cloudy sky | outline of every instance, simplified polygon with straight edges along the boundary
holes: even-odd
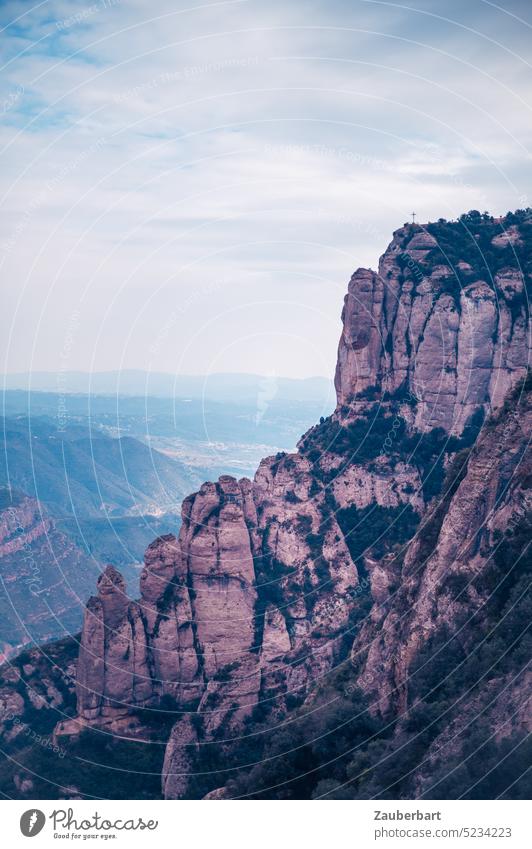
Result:
[[[359,265],[375,266],[395,229],[415,210],[420,221],[454,217],[472,207],[497,214],[530,204],[532,5],[526,0],[408,0],[404,4],[379,0],[248,0],[206,3],[183,0],[47,0],[35,3],[1,2],[1,172],[2,358],[5,371],[136,368],[182,373],[244,371],[291,376],[332,375],[342,300],[350,274]]]

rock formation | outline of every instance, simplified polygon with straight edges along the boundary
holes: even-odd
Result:
[[[355,686],[367,696],[372,716],[399,717],[419,700],[409,683],[421,653],[445,629],[464,630],[463,649],[475,632],[462,623],[473,616],[476,627],[487,627],[493,556],[508,524],[520,522],[529,506],[526,452],[531,413],[523,384],[529,362],[529,326],[525,290],[531,276],[532,238],[530,216],[514,216],[499,222],[472,213],[459,222],[401,227],[379,262],[378,272],[359,268],[350,280],[344,307],[336,373],[337,409],[302,437],[297,452],[263,459],[252,482],[226,477],[205,485],[183,502],[180,535],[160,537],[147,548],[139,601],[129,601],[121,574],[110,565],[98,580],[98,595],[87,604],[77,668],[77,718],[58,725],[56,738],[66,740],[86,726],[134,737],[143,734],[142,712],[170,706],[176,717],[166,748],[162,781],[166,798],[195,795],[191,777],[207,749],[221,741],[226,754],[259,723],[281,721],[294,710],[320,703],[316,694],[344,663],[353,671]],[[211,799],[231,796],[227,788],[212,786],[202,790]],[[521,687],[514,697],[523,717]],[[419,788],[424,783],[421,769],[416,773]]]
[[[487,411],[500,405],[515,381],[524,375],[528,363],[529,335],[527,304],[524,296],[525,278],[517,256],[508,248],[516,239],[505,244],[495,235],[490,243],[498,249],[505,248],[509,265],[497,262],[492,268],[486,256],[484,269],[462,259],[450,262],[444,243],[440,245],[438,225],[406,225],[394,233],[393,240],[379,262],[378,273],[360,267],[350,280],[342,317],[344,327],[340,340],[335,380],[339,409],[355,404],[367,390],[377,390],[378,394],[402,392],[418,400],[414,426],[418,429],[441,427],[449,432],[460,434],[471,415],[480,407]]]
[[[394,599],[393,609],[389,612],[384,605],[374,608],[372,621],[365,624],[352,648],[353,663],[359,670],[359,683],[383,713],[404,711],[410,703],[408,685],[413,661],[433,635],[446,630],[451,634],[457,622],[463,622],[459,642],[465,646],[470,640],[472,627],[478,628],[480,620],[487,618],[486,607],[495,588],[488,578],[494,569],[494,559],[499,547],[506,545],[505,533],[530,519],[532,512],[530,437],[532,430],[532,398],[529,389],[514,398],[510,409],[498,413],[489,422],[473,448],[456,455],[454,474],[442,500],[429,509],[416,536],[407,548],[401,573],[401,582]],[[513,566],[518,571],[521,564],[517,563]]]

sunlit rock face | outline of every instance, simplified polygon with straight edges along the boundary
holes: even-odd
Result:
[[[490,420],[470,452],[461,452],[454,460],[455,470],[445,497],[429,508],[418,533],[407,547],[401,572],[401,579],[391,612],[382,605],[374,621],[366,622],[352,648],[353,663],[359,670],[359,682],[382,713],[406,710],[409,704],[408,681],[413,661],[431,637],[446,630],[452,635],[460,622],[461,640],[466,646],[471,630],[483,633],[483,622],[488,620],[489,600],[493,592],[494,556],[507,534],[530,518],[532,503],[531,483],[532,461],[529,444],[532,427],[532,399],[530,389],[518,392],[510,411],[501,410]],[[511,564],[518,574],[522,563]]]
[[[499,406],[512,387],[526,372],[530,350],[527,303],[524,294],[527,263],[516,252],[527,253],[518,227],[514,224],[506,239],[503,234],[490,239],[499,251],[494,266],[490,257],[483,256],[473,234],[465,238],[459,232],[452,262],[447,248],[448,232],[441,244],[437,235],[444,229],[438,225],[407,225],[394,233],[394,238],[379,262],[378,272],[360,268],[351,278],[342,316],[343,324],[335,379],[338,407],[356,412],[364,394],[373,389],[379,397],[399,392],[416,401],[415,425],[418,429],[443,428],[450,433],[460,435],[471,416],[480,408],[486,412]],[[477,227],[483,234],[484,226],[481,222]]]
[[[465,238],[453,225],[408,225],[398,230],[375,271],[359,268],[351,279],[344,305],[336,373],[337,409],[301,438],[297,452],[264,458],[252,481],[224,476],[183,500],[181,533],[159,538],[147,549],[139,601],[129,601],[119,572],[109,566],[99,581],[98,594],[87,605],[77,672],[78,724],[105,727],[126,735],[142,733],[138,710],[171,704],[177,713],[164,756],[163,795],[174,799],[191,793],[189,779],[205,744],[222,739],[227,750],[265,714],[274,722],[311,697],[314,689],[339,663],[350,662],[359,687],[374,700],[374,710],[383,715],[408,707],[408,675],[412,660],[432,633],[482,604],[482,585],[468,580],[487,569],[495,538],[509,518],[525,511],[525,477],[513,482],[501,499],[501,489],[520,463],[530,425],[526,404],[508,423],[506,399],[526,373],[529,351],[523,256],[511,263],[515,251],[529,252],[530,236],[520,224],[507,240],[497,237],[495,223],[478,221],[479,235]],[[460,602],[449,598],[448,576],[472,585]],[[493,267],[483,270],[477,247],[490,244]],[[444,482],[455,462],[462,463],[451,485]],[[226,790],[218,787],[210,798],[223,798]],[[71,724],[59,732],[73,733]]]

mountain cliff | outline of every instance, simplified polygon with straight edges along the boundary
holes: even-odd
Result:
[[[363,395],[403,394],[416,400],[412,423],[417,430],[440,427],[450,433],[461,434],[470,417],[480,409],[485,412],[500,405],[528,360],[528,314],[525,288],[530,246],[529,222],[502,234],[494,221],[471,216],[455,223],[444,222],[417,227],[409,224],[395,232],[392,241],[379,263],[378,272],[358,268],[350,282],[343,313],[343,330],[339,347],[335,382],[340,413],[348,414],[351,404],[356,409]]]
[[[297,452],[263,459],[252,481],[224,476],[184,500],[180,533],[155,539],[146,552],[140,600],[128,600],[122,575],[110,565],[98,579],[98,593],[87,604],[77,665],[77,711],[58,722],[53,739],[73,752],[92,734],[104,731],[133,743],[154,741],[154,719],[158,719],[156,741],[166,743],[161,771],[164,797],[314,798],[430,795],[435,781],[446,782],[441,758],[455,759],[461,783],[445,787],[450,797],[473,785],[488,797],[506,779],[495,770],[487,785],[480,764],[507,751],[506,768],[517,770],[526,733],[529,690],[523,667],[527,610],[522,595],[530,564],[522,548],[529,538],[530,462],[526,452],[530,430],[528,286],[532,270],[532,217],[523,211],[498,220],[472,212],[455,222],[405,226],[396,232],[376,271],[359,268],[351,279],[344,306],[336,374],[337,408],[301,438]],[[482,714],[481,756],[466,759],[467,729]]]

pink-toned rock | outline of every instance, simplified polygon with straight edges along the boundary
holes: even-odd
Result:
[[[485,568],[496,534],[525,509],[524,487],[517,481],[500,500],[500,469],[513,470],[530,424],[522,411],[508,423],[489,426],[472,452],[465,477],[440,505],[423,494],[427,469],[412,447],[421,441],[424,451],[441,444],[442,434],[423,436],[437,427],[458,438],[473,417],[499,407],[527,368],[529,325],[523,306],[523,282],[515,268],[500,269],[493,282],[479,279],[470,263],[459,259],[453,266],[438,254],[437,239],[423,226],[407,225],[396,232],[376,271],[358,269],[351,279],[344,305],[336,375],[338,409],[301,439],[297,452],[264,458],[252,481],[224,476],[183,500],[180,537],[162,536],[147,549],[139,602],[128,601],[120,574],[109,566],[99,583],[99,594],[87,607],[78,667],[78,719],[68,721],[141,735],[138,707],[159,705],[164,697],[172,697],[179,715],[166,746],[162,788],[166,798],[181,798],[191,791],[189,779],[204,746],[213,743],[231,752],[231,742],[245,734],[264,704],[273,721],[285,718],[292,700],[309,699],[314,686],[345,660],[353,639],[352,661],[357,683],[383,712],[400,712],[409,706],[408,677],[413,659],[437,628],[457,622],[465,603],[450,595],[448,577],[468,580]],[[382,449],[374,439],[364,450],[365,423],[381,412]],[[441,459],[431,455],[432,467],[449,467],[457,447],[445,448]],[[467,609],[477,610],[484,598],[478,588],[465,593]],[[370,539],[372,508],[379,520],[380,546]],[[413,525],[394,534],[395,516],[402,511]],[[364,511],[365,524],[357,541],[356,511]],[[388,449],[385,435],[395,428],[407,438],[390,438]],[[220,788],[205,798],[224,798],[225,788]],[[411,541],[405,540],[421,518],[421,527]],[[390,533],[380,530],[390,517]]]
[[[267,662],[281,659],[286,654],[290,651],[291,645],[285,619],[277,608],[270,604],[265,612],[264,621],[264,629],[261,653],[262,659]]]
[[[418,401],[414,424],[421,431],[439,427],[459,436],[475,411],[482,408],[486,413],[500,405],[510,389],[523,377],[530,359],[529,322],[522,299],[523,275],[518,263],[497,273],[494,288],[489,281],[475,280],[459,285],[458,275],[474,276],[471,264],[461,258],[453,266],[432,260],[432,253],[437,247],[437,240],[422,225],[407,225],[394,233],[394,238],[379,262],[378,272],[359,268],[350,281],[342,315],[343,329],[339,345],[335,381],[339,410],[349,407],[354,415],[367,391],[374,388],[378,397],[400,390]],[[512,225],[506,233],[493,239],[494,246],[521,243],[519,227]],[[444,292],[449,287],[460,292],[459,303],[455,292]]]
[[[522,240],[518,225],[510,225],[505,231],[492,238],[491,243],[495,248],[506,248],[508,245],[513,246],[522,244]]]
[[[384,284],[380,277],[369,269],[359,268],[354,274],[349,284],[342,314],[343,330],[339,344],[335,383],[339,407],[349,403],[355,393],[359,393],[377,384],[380,378],[381,355],[383,344],[381,323],[384,294]]]
[[[532,429],[532,407],[528,394],[509,416],[503,416],[480,437],[468,460],[460,458],[464,475],[440,520],[441,508],[438,504],[428,513],[420,530],[408,547],[402,570],[400,591],[391,612],[380,618],[378,625],[368,622],[353,645],[353,658],[358,662],[367,653],[360,674],[360,684],[386,714],[392,707],[403,711],[408,703],[408,674],[413,659],[431,636],[445,625],[453,632],[462,613],[468,610],[468,616],[483,606],[490,591],[488,582],[481,592],[482,582],[476,580],[490,565],[497,535],[501,535],[530,509],[529,478],[532,468],[529,451],[529,436]],[[458,578],[466,589],[461,593],[453,589],[452,578]],[[508,481],[501,494],[501,478]]]
[[[194,758],[198,750],[198,736],[191,717],[187,714],[174,726],[166,748],[162,774],[162,790],[165,798],[178,799],[185,795],[188,785]]]

